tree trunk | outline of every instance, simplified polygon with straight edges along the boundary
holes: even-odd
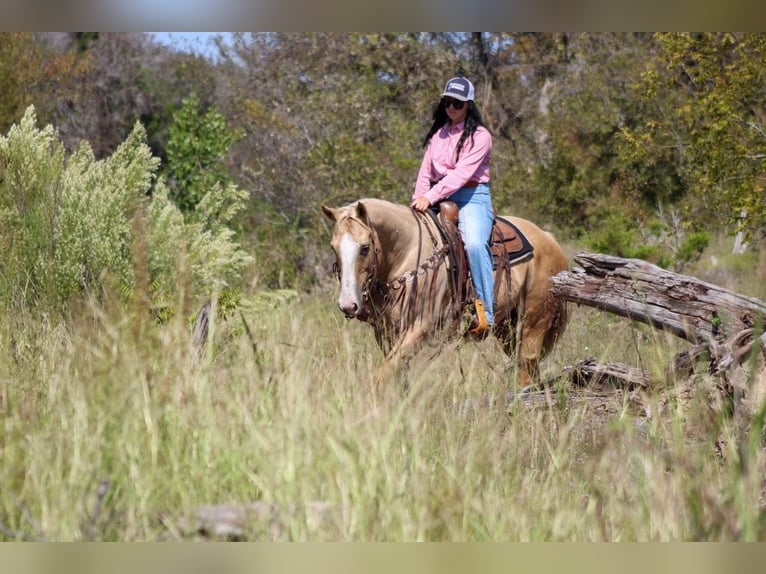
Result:
[[[743,254],[747,249],[747,245],[743,231],[738,231],[735,237],[735,240],[732,252],[734,254]],[[744,220],[747,216],[747,211],[743,208],[740,213],[740,221]]]

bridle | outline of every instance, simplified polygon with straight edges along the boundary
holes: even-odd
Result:
[[[444,242],[440,248],[436,237],[428,226],[426,225],[432,244],[432,254],[416,266],[415,269],[406,271],[399,277],[388,282],[381,281],[377,275],[379,270],[381,251],[380,244],[376,230],[354,216],[347,216],[348,219],[358,224],[369,233],[372,256],[365,271],[366,277],[361,289],[362,299],[362,309],[369,308],[374,312],[363,317],[357,316],[356,318],[365,322],[372,316],[377,316],[389,305],[394,301],[402,298],[404,294],[404,287],[430,270],[438,269],[449,253],[450,249],[448,244]],[[382,298],[382,304],[375,306],[371,296],[374,289]],[[412,209],[419,226],[419,232],[422,238],[422,223],[418,216],[428,217]],[[333,265],[333,271],[337,280],[340,280],[340,270],[337,260]],[[418,241],[422,245],[422,239]],[[394,296],[399,290],[401,292]]]
[[[368,265],[364,271],[366,277],[361,289],[362,299],[362,309],[366,308],[368,303],[371,303],[370,293],[373,288],[377,288],[379,292],[383,293],[381,286],[382,284],[377,277],[379,266],[379,260],[381,253],[380,244],[376,230],[359,219],[352,216],[347,216],[346,219],[356,223],[369,233],[370,239],[370,248],[372,256]],[[333,265],[333,271],[338,281],[340,281],[340,269],[337,260]],[[356,316],[361,320],[367,320],[368,317],[362,317]],[[347,320],[353,317],[347,316]]]

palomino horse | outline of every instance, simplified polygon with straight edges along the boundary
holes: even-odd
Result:
[[[415,352],[432,335],[440,329],[456,336],[462,334],[460,313],[455,313],[455,282],[451,280],[447,254],[449,250],[431,216],[417,212],[406,206],[369,197],[339,208],[322,207],[323,212],[336,223],[331,243],[336,255],[336,270],[340,283],[338,306],[346,317],[371,323],[378,344],[386,355],[385,366]],[[538,375],[538,362],[551,348],[565,327],[567,319],[566,303],[552,295],[550,277],[568,267],[566,258],[554,237],[531,222],[517,217],[504,217],[516,225],[527,238],[534,249],[531,257],[510,267],[499,265],[495,277],[495,326],[493,332],[509,356],[517,351],[516,334],[520,327],[518,385],[528,385]]]

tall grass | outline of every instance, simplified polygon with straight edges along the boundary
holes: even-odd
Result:
[[[746,377],[747,398],[736,412],[718,391],[721,381],[702,374],[686,385],[660,380],[674,344],[664,336],[591,310],[574,308],[569,330],[544,367],[544,377],[590,354],[600,361],[619,360],[648,369],[665,387],[643,397],[640,409],[627,394],[616,393],[608,403],[573,400],[573,390],[560,382],[545,404],[485,405],[480,399],[514,387],[515,366],[492,341],[447,343],[427,349],[398,382],[376,386],[374,373],[382,358],[366,325],[345,321],[334,307],[332,292],[301,295],[255,294],[242,300],[241,314],[214,315],[208,347],[200,354],[190,347],[189,326],[178,316],[161,326],[112,301],[86,301],[67,321],[54,322],[17,314],[0,318],[0,485],[0,540],[166,540],[191,536],[179,524],[200,506],[268,501],[281,513],[279,530],[255,525],[243,535],[248,539],[389,541],[502,541],[765,540],[762,434],[764,374]],[[329,511],[321,521],[300,510],[312,501],[327,501]]]
[[[544,380],[588,355],[601,362],[619,361],[645,369],[657,384],[643,395],[615,391],[605,398],[576,392],[563,379],[552,385],[543,403],[505,402],[505,391],[515,388],[516,367],[491,338],[481,343],[436,341],[391,381],[375,382],[382,357],[367,326],[341,319],[329,291],[227,294],[213,311],[207,347],[193,348],[187,312],[195,296],[235,285],[250,257],[240,249],[227,225],[245,198],[234,186],[214,186],[198,206],[199,222],[186,223],[167,197],[167,185],[155,179],[157,167],[139,125],[112,157],[97,162],[86,145],[67,160],[53,128],[37,129],[31,110],[0,144],[5,176],[0,178],[0,301],[0,540],[166,540],[196,538],[195,510],[206,505],[269,503],[266,520],[256,518],[238,535],[247,539],[380,541],[385,540],[763,540],[766,536],[763,492],[764,460],[762,447],[766,378],[756,357],[736,378],[709,377],[702,371],[690,381],[668,381],[664,367],[682,345],[672,337],[593,310],[573,307],[569,330],[543,366]],[[766,259],[754,255],[731,257],[701,259],[698,276],[764,299]],[[327,511],[318,515],[310,509],[319,500]]]

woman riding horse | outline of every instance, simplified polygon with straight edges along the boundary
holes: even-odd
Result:
[[[431,206],[447,198],[455,202],[459,209],[459,229],[465,249],[477,298],[469,331],[472,335],[482,335],[494,325],[494,282],[492,261],[489,244],[494,215],[489,186],[489,168],[493,137],[484,125],[474,101],[474,85],[465,77],[456,77],[448,81],[433,114],[433,123],[424,140],[425,151],[411,203],[413,209],[423,213]]]

